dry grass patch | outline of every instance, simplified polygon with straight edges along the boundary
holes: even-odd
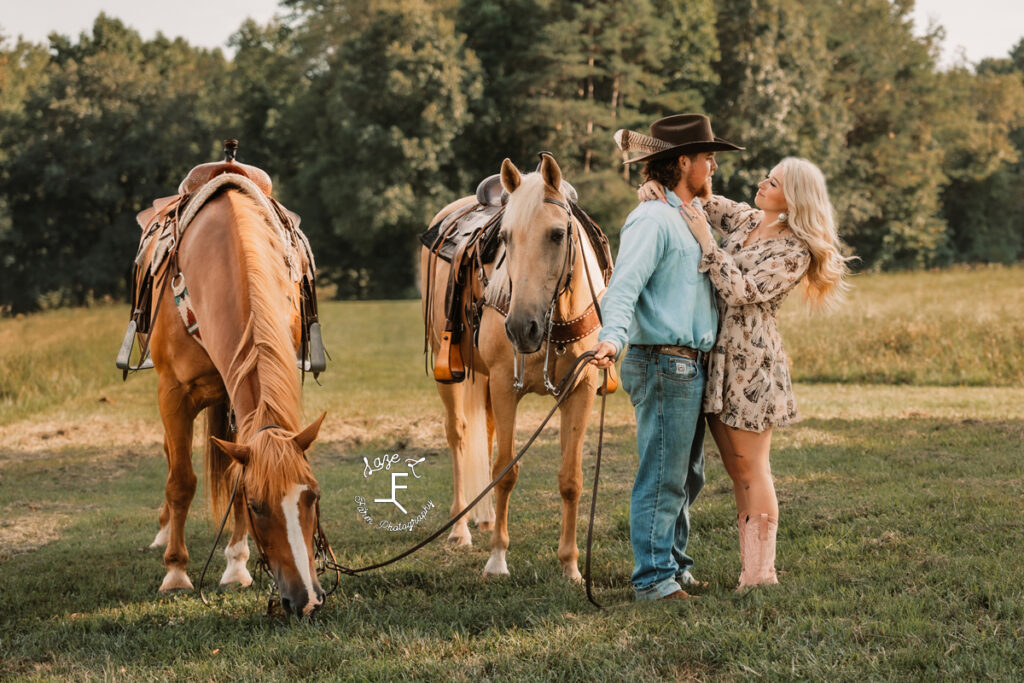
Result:
[[[16,554],[30,552],[60,539],[64,529],[76,520],[78,513],[90,506],[81,507],[55,502],[42,501],[25,503],[10,504],[5,507],[3,517],[0,521],[0,561],[8,560]]]

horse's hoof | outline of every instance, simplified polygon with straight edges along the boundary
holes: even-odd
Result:
[[[447,538],[445,543],[457,547],[468,547],[472,546],[472,537],[468,530],[464,532],[457,532],[453,530]]]
[[[235,583],[240,584],[241,587],[249,587],[253,582],[251,575],[245,567],[228,570],[226,569],[220,580],[220,585],[223,586]]]
[[[193,586],[184,569],[173,568],[168,571],[159,589],[160,592],[165,592],[177,590],[192,590]]]
[[[149,546],[150,549],[164,547],[167,545],[169,538],[169,525],[162,527],[152,542]]]
[[[564,576],[575,584],[579,585],[583,583],[583,578],[577,567],[573,566],[571,569],[564,568],[563,571]]]
[[[487,562],[483,571],[483,577],[488,577],[509,576],[509,571],[505,559],[505,551],[493,551]]]

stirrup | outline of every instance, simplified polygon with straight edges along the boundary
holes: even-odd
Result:
[[[461,353],[461,346],[458,342],[452,343],[452,330],[446,330],[442,335],[440,345],[433,370],[433,375],[436,382],[447,384],[457,383],[463,381],[466,375],[465,366]]]
[[[315,376],[326,370],[326,354],[322,339],[321,327],[317,321],[310,324],[308,331],[308,358],[297,358],[296,365],[304,372],[312,372]]]
[[[152,359],[148,355],[140,362],[138,366],[132,366],[130,362],[130,358],[136,339],[137,324],[135,320],[131,320],[128,325],[123,341],[115,361],[116,367],[124,372],[151,369],[154,367]]]
[[[614,393],[617,389],[619,384],[614,365],[608,368],[607,377],[602,380],[602,384],[597,388],[597,396],[605,396]]]
[[[322,372],[326,369],[326,356],[322,338],[321,328],[319,322],[312,322],[309,328],[309,362],[309,370],[315,374]]]

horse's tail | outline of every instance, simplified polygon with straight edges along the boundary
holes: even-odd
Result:
[[[214,445],[209,437],[215,437],[227,441],[233,440],[230,431],[227,402],[220,402],[206,408],[206,440],[204,463],[204,473],[206,484],[210,497],[211,512],[215,521],[219,521],[225,511],[230,493],[230,488],[227,473],[233,459],[220,448]]]
[[[462,493],[467,503],[477,497],[480,493],[491,481],[490,460],[494,433],[493,414],[491,409],[487,376],[477,373],[471,373],[459,386],[463,394],[466,423],[462,485]],[[470,514],[478,526],[484,523],[493,523],[495,519],[493,492],[478,503]]]

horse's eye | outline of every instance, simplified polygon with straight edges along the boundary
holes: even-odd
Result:
[[[507,241],[507,233],[504,231],[500,231],[498,234],[498,238],[501,243],[506,243]]]
[[[565,231],[561,229],[557,229],[552,231],[550,235],[551,241],[557,244],[561,243],[565,237]]]
[[[260,503],[251,501],[247,504],[251,513],[258,516],[263,514],[265,509],[264,505]]]

